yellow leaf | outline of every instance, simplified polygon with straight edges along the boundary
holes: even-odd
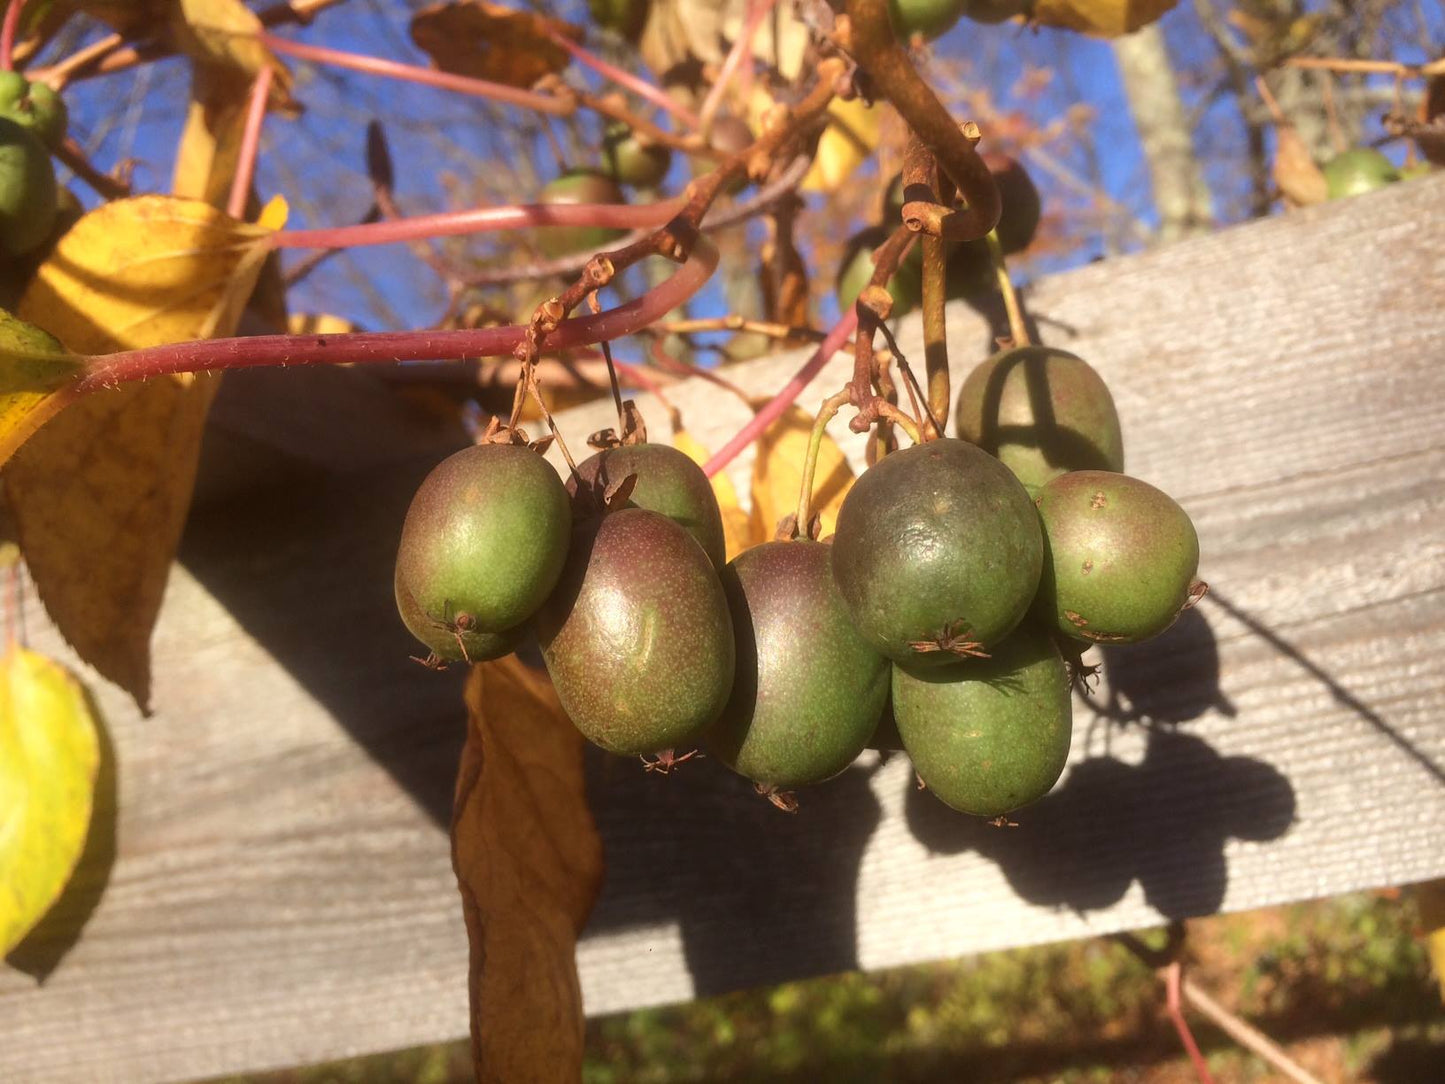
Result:
[[[411,36],[416,45],[428,54],[440,70],[527,89],[544,76],[562,71],[570,62],[570,55],[550,38],[549,31],[576,41],[582,37],[581,28],[538,12],[521,10],[478,0],[451,0],[422,9],[411,20]]]
[[[198,67],[213,66],[229,70],[245,78],[247,85],[266,65],[274,70],[271,98],[277,102],[287,101],[290,82],[289,73],[258,39],[263,27],[259,17],[240,0],[173,0],[169,10],[172,36],[178,47],[193,59]]]
[[[173,170],[172,189],[174,195],[203,201],[219,207],[226,204],[239,161],[239,155],[248,109],[248,79],[235,70],[212,65],[197,65],[193,73],[191,96]]]
[[[1439,989],[1445,1001],[1445,878],[1415,885],[1411,892],[1415,897],[1427,950]]]
[[[1292,126],[1282,124],[1276,127],[1277,145],[1272,170],[1274,180],[1287,201],[1294,206],[1307,206],[1323,202],[1328,198],[1327,182],[1322,170],[1318,167],[1303,140]]]
[[[575,958],[576,941],[600,890],[603,866],[600,838],[587,802],[583,763],[583,739],[567,718],[545,673],[530,669],[514,656],[473,666],[465,691],[470,723],[458,775],[452,830],[453,863],[460,887],[471,952],[469,979],[473,1054],[479,1083],[580,1080],[584,1021]]]
[[[5,481],[22,549],[39,593],[55,624],[86,661],[132,694],[144,710],[149,697],[149,638],[190,499],[203,425],[216,380],[202,374],[161,378],[88,395],[60,413],[25,444],[6,468]],[[21,298],[22,317],[55,332],[75,353],[96,354],[233,333],[268,250],[269,229],[237,222],[206,204],[160,196],[146,196],[106,204],[82,218],[62,239]]]
[[[866,105],[861,99],[835,100],[829,108],[829,124],[819,141],[815,158],[801,185],[803,191],[836,192],[858,166],[870,156],[879,144],[883,107]]]
[[[799,407],[793,407],[769,427],[757,441],[752,483],[752,524],[754,536],[762,540],[773,537],[779,521],[786,515],[796,512],[804,463],[814,419]],[[825,538],[834,533],[838,511],[854,480],[852,471],[836,442],[825,432],[819,451],[813,486],[812,510],[822,517],[821,537]],[[757,400],[753,407],[761,407],[766,400]]]
[[[6,955],[36,924],[59,897],[83,850],[90,821],[100,755],[96,725],[82,688],[72,675],[48,658],[11,644],[0,661],[0,956]]]
[[[1036,0],[1032,13],[1032,21],[1040,25],[1060,27],[1098,36],[1113,37],[1132,32],[1156,20],[1176,6],[1177,0]]]
[[[66,397],[63,390],[76,381],[84,370],[81,360],[68,352],[50,335],[0,309],[0,465],[7,461],[17,448],[64,404]]]
[[[721,513],[725,539],[726,557],[729,562],[740,553],[767,538],[754,536],[749,515],[742,509],[735,487],[726,472],[720,472],[710,480]],[[705,465],[711,454],[680,425],[674,428],[673,445],[700,466]]]

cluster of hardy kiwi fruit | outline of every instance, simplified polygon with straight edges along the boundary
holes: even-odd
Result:
[[[61,97],[45,83],[33,83],[17,72],[0,71],[0,255],[10,258],[24,258],[37,250],[52,236],[61,200],[50,155],[64,140],[68,122],[67,110]]]
[[[1087,644],[1134,643],[1162,632],[1200,592],[1196,533],[1184,511],[1161,491],[1124,474],[1118,418],[1105,384],[1086,362],[1061,350],[1023,346],[982,362],[961,387],[956,420],[959,434],[893,452],[864,473],[844,500],[833,537],[765,542],[726,562],[720,512],[707,478],[687,456],[665,444],[616,444],[582,461],[566,485],[535,450],[518,443],[485,443],[448,457],[421,484],[405,520],[394,582],[399,612],[435,664],[500,657],[533,631],[564,710],[586,738],[612,753],[647,756],[699,744],[783,805],[785,789],[828,779],[895,728],[923,783],[953,808],[994,819],[1044,796],[1062,772],[1071,737],[1071,671]]]

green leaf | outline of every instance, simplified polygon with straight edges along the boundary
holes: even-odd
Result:
[[[0,463],[4,463],[27,438],[63,404],[65,396],[56,394],[80,378],[84,361],[66,350],[48,333],[0,309]]]
[[[11,643],[0,662],[0,957],[8,953],[39,921],[60,895],[82,853],[90,822],[99,761],[99,744],[95,721],[80,683],[56,662]]]

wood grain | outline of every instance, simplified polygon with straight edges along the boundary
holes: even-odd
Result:
[[[1091,705],[1079,704],[1072,768],[1059,788],[1006,832],[957,817],[914,788],[906,761],[870,754],[837,780],[804,793],[798,817],[781,816],[710,760],[660,779],[623,760],[592,757],[589,780],[609,862],[607,886],[580,951],[584,1000],[593,1014],[849,967],[874,968],[1445,875],[1445,367],[1445,179],[1434,178],[1041,281],[1027,297],[1043,340],[1077,350],[1101,370],[1119,398],[1130,470],[1179,496],[1199,525],[1212,597],[1159,642],[1112,653]],[[428,463],[413,461],[358,477],[276,472],[274,485],[202,507],[192,519],[156,634],[156,715],[143,720],[117,691],[90,679],[114,742],[119,814],[109,867],[103,830],[64,916],[88,918],[73,948],[60,921],[10,959],[47,976],[0,970],[0,1078],[10,1082],[168,1081],[301,1063],[466,1035],[466,949],[444,828],[464,722],[458,678],[423,672],[390,610],[389,566],[406,500]],[[669,389],[696,437],[717,448],[746,412],[711,386]],[[950,315],[957,377],[987,351],[989,320],[962,308]],[[735,370],[749,390],[775,388],[803,359],[790,354]],[[606,407],[574,410],[562,423],[573,445],[608,420]],[[803,399],[812,405],[844,382],[848,361],[838,358]],[[28,612],[31,644],[65,654],[33,604]],[[899,342],[921,356],[919,327],[905,320]],[[859,449],[840,422],[834,429],[855,461]],[[665,413],[642,401],[659,430]]]

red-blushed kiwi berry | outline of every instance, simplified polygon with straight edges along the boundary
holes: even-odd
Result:
[[[1092,643],[1137,643],[1166,631],[1190,601],[1196,588],[1199,547],[1196,531],[1186,512],[1167,494],[1133,477],[1100,471],[1080,471],[1058,476],[1040,489],[1036,502],[1045,533],[1045,561],[1033,613],[1042,624],[1074,639]]]
[[[889,0],[889,10],[890,20],[897,36],[905,42],[916,33],[930,40],[938,37],[954,26],[967,8],[969,0]]]
[[[880,227],[873,227],[860,232],[849,240],[836,285],[837,297],[840,311],[845,312],[852,308],[858,296],[870,282],[875,268],[873,251],[887,241],[890,231]],[[886,288],[894,300],[890,318],[900,317],[921,304],[922,270],[921,245],[915,244],[889,279]]]
[[[667,147],[653,143],[644,143],[628,125],[619,124],[608,127],[603,139],[602,158],[604,171],[619,183],[641,188],[655,188],[667,175],[671,162],[671,152]]]
[[[969,442],[944,438],[890,453],[857,480],[840,509],[832,549],[834,578],[857,628],[877,650],[894,660],[918,665],[941,664],[970,651],[987,650],[1012,630],[1027,610],[1038,583],[1043,547],[1038,516],[1025,489],[1002,463]]]
[[[736,646],[736,673],[731,696],[720,718],[705,734],[706,749],[727,766],[757,783],[788,787],[820,782],[844,770],[866,746],[878,723],[889,688],[888,663],[857,633],[832,580],[828,547],[816,541],[772,541],[744,551],[725,567],[721,578],[730,608]]]
[[[661,514],[640,508],[624,508],[578,526],[561,582],[534,619],[543,657],[565,712],[587,739],[613,753],[639,755],[687,746],[719,716],[729,696],[734,676],[734,638],[726,599],[708,555],[688,532]]]
[[[1044,797],[1063,772],[1071,742],[1072,712],[1069,675],[1062,657],[1047,632],[1024,625],[996,646],[989,658],[966,660],[946,667],[923,670],[897,665],[893,666],[892,695],[899,734],[921,782],[937,797],[955,810],[983,817],[999,817]]]
[[[18,72],[0,72],[0,115],[31,131],[46,148],[53,151],[64,141],[68,125],[68,110],[62,98],[48,84],[31,82]]]
[[[623,193],[614,180],[596,171],[574,168],[545,185],[540,197],[540,203],[556,205],[601,204],[620,204],[626,202]],[[579,252],[600,250],[626,234],[625,230],[596,226],[549,226],[537,230],[538,246],[547,258],[553,259]]]
[[[436,651],[437,628],[500,634],[514,629],[533,615],[556,585],[566,559],[571,529],[570,501],[559,477],[541,455],[521,445],[484,444],[459,451],[441,462],[422,482],[405,517],[395,575],[399,612],[416,638]]]
[[[702,547],[717,570],[726,564],[726,544],[720,509],[709,480],[700,467],[684,453],[668,445],[645,443],[601,450],[577,465],[577,476],[568,479],[565,486],[574,499],[574,519],[602,513],[605,494],[632,474],[637,478],[624,507],[640,507],[662,514],[688,531]]]
[[[1049,480],[1069,471],[1086,469],[1123,472],[1124,462],[1121,429],[1115,405],[1103,380],[1093,368],[1074,354],[1051,347],[1031,346],[1003,350],[976,366],[965,379],[959,393],[955,417],[957,434],[999,458],[1019,479],[1032,496]]]
[[[472,628],[470,616],[441,613],[433,615],[426,613],[411,594],[398,574],[393,580],[398,611],[407,627],[428,649],[433,656],[444,662],[479,662],[501,657],[514,651],[525,636],[526,624],[499,632],[484,632]]]
[[[1379,151],[1371,148],[1357,147],[1343,152],[1330,160],[1323,168],[1329,199],[1344,198],[1370,192],[1401,180],[1401,175],[1392,161]]]
[[[50,236],[57,211],[57,187],[49,152],[32,132],[11,120],[0,118],[0,249],[7,256],[22,256],[37,248]]]

